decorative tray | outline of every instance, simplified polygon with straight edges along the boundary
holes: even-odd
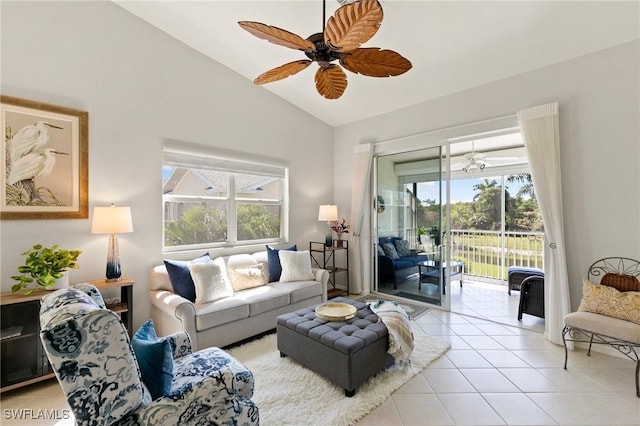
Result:
[[[316,316],[322,319],[330,321],[342,321],[350,319],[355,317],[356,309],[354,306],[346,303],[333,302],[329,302],[322,305],[317,306],[315,310]]]

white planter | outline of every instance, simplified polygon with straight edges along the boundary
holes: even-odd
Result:
[[[59,278],[55,280],[55,284],[53,286],[47,287],[45,288],[50,291],[68,287],[69,285],[69,275],[68,271],[66,271],[62,273],[62,277]]]

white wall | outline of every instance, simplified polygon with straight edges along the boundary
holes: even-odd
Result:
[[[163,140],[175,140],[257,154],[289,162],[291,207],[290,240],[306,248],[309,240],[323,241],[324,225],[316,220],[318,205],[332,201],[332,184],[332,129],[327,125],[165,34],[110,2],[6,2],[1,3],[2,69],[1,94],[89,111],[89,207],[114,204],[132,207],[134,232],[119,237],[123,272],[136,280],[134,321],[137,326],[150,316],[147,292],[150,267],[162,262],[162,237],[161,165]],[[90,234],[90,219],[82,220],[0,221],[0,278],[2,291],[8,291],[12,283],[10,277],[22,261],[20,253],[36,243],[81,249],[80,269],[71,271],[71,282],[104,277],[108,236]]]
[[[151,266],[161,261],[161,149],[164,140],[177,140],[289,160],[291,167],[291,240],[305,248],[309,240],[323,241],[324,225],[316,221],[318,205],[333,202],[340,207],[340,217],[350,217],[352,171],[352,147],[358,143],[380,141],[510,114],[527,107],[555,101],[560,103],[561,148],[568,263],[574,309],[580,298],[581,278],[592,261],[610,254],[640,258],[640,100],[640,42],[631,43],[333,130],[326,125],[147,24],[109,2],[1,2],[1,93],[89,111],[89,206],[111,204],[132,206],[135,232],[119,237],[124,273],[135,278],[136,325],[149,317],[147,276]],[[0,289],[8,291],[16,267],[22,262],[19,253],[36,243],[81,249],[80,269],[71,272],[72,282],[103,277],[107,242],[106,236],[90,234],[90,220],[8,221],[0,221]]]
[[[636,41],[428,102],[392,113],[336,128],[334,132],[334,180],[335,202],[344,209],[350,207],[351,187],[340,182],[353,178],[343,172],[353,163],[352,147],[358,143],[386,141],[401,137],[512,114],[529,107],[557,101],[560,107],[560,128],[565,229],[572,305],[576,309],[581,298],[582,280],[591,262],[605,256],[626,256],[640,260],[640,42]]]

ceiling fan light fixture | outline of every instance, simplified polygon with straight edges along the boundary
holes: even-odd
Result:
[[[317,62],[320,67],[315,76],[316,88],[319,94],[328,99],[339,99],[347,88],[347,80],[342,68],[354,73],[374,77],[385,77],[401,75],[413,67],[411,62],[395,51],[378,48],[359,48],[379,30],[383,17],[382,7],[378,0],[337,0],[341,5],[323,27],[323,32],[314,34],[305,39],[293,33],[273,26],[251,21],[238,21],[240,27],[255,36],[281,46],[303,51],[309,59],[291,62],[269,70],[254,79],[254,84],[264,84],[281,80],[302,71],[312,62]],[[340,64],[331,64],[337,59]]]

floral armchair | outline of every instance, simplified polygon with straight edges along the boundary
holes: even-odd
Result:
[[[140,368],[126,330],[117,314],[105,308],[104,301],[96,288],[86,283],[59,290],[43,298],[40,314],[41,337],[46,354],[79,425],[183,425],[202,424],[225,425],[259,425],[258,407],[250,400],[254,387],[253,375],[241,363],[219,348],[210,348],[192,353],[188,334],[181,332],[167,337],[173,357],[173,375],[168,393],[153,400],[141,377]]]

